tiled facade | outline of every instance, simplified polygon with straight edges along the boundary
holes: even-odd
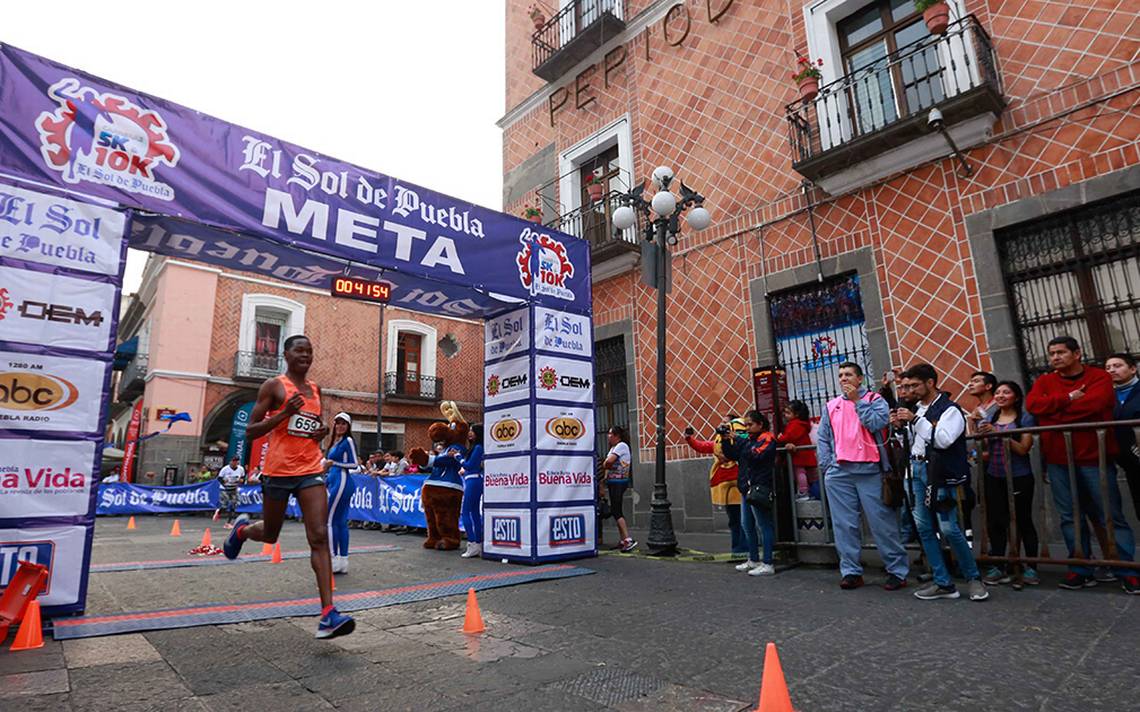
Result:
[[[275,282],[251,274],[228,272],[204,265],[152,256],[147,266],[139,293],[128,298],[120,342],[141,334],[140,352],[149,355],[145,389],[141,396],[148,417],[142,431],[150,433],[166,426],[157,419],[158,409],[167,407],[191,413],[193,423],[179,423],[172,432],[141,444],[135,480],[147,483],[147,471],[161,479],[164,466],[177,466],[180,478],[211,454],[210,445],[227,438],[235,407],[255,399],[261,379],[237,372],[235,353],[252,348],[241,344],[241,330],[251,328],[248,297],[277,298],[297,305],[304,313],[304,332],[314,342],[315,356],[309,377],[321,386],[326,417],[343,410],[375,430],[378,381],[377,349],[381,346],[378,305],[333,297],[321,290]],[[423,348],[435,351],[435,371],[432,375],[443,379],[442,398],[457,401],[472,423],[481,418],[483,330],[480,322],[432,316],[390,307],[386,308],[383,341],[386,374],[397,370],[390,347],[391,329],[412,322],[421,330],[435,333],[435,342],[422,336]],[[440,417],[437,400],[387,395],[382,405],[386,436],[395,436],[399,448],[430,447],[426,426]],[[110,442],[122,444],[134,399],[121,399],[113,410]],[[436,343],[450,334],[460,349],[448,358]],[[403,429],[401,433],[391,433],[392,426]]]
[[[506,212],[517,212],[551,190],[564,208],[574,202],[559,194],[559,163],[531,185],[520,184],[521,166],[541,151],[560,155],[623,117],[629,118],[634,183],[647,179],[655,166],[665,164],[706,197],[714,224],[702,233],[684,232],[675,251],[673,290],[669,298],[668,445],[670,492],[684,524],[699,528],[712,520],[706,497],[688,482],[698,472],[680,435],[687,424],[708,432],[724,413],[751,407],[751,367],[773,359],[770,334],[758,332],[757,315],[768,280],[794,274],[814,275],[816,256],[801,175],[793,169],[784,108],[798,97],[790,76],[796,57],[809,51],[807,17],[823,0],[695,0],[683,1],[625,0],[622,13],[628,28],[550,84],[532,74],[530,0],[509,0],[507,18],[507,112],[503,118]],[[963,151],[974,172],[965,178],[948,150],[904,170],[836,195],[811,188],[817,245],[822,265],[839,264],[856,253],[873,255],[874,305],[883,323],[883,347],[893,367],[926,360],[945,375],[944,388],[957,395],[975,369],[1009,370],[1016,359],[999,361],[995,355],[1011,342],[1003,290],[992,287],[992,238],[984,224],[1003,210],[1041,204],[1037,215],[1083,202],[1087,185],[1101,196],[1140,188],[1140,8],[1121,0],[1038,1],[1025,3],[966,0],[955,7],[973,15],[992,41],[1006,106],[984,139]],[[639,515],[647,510],[654,435],[655,298],[634,270],[594,283],[595,323],[599,326],[629,323],[635,356],[631,425],[641,464]],[[546,0],[547,16],[558,9]]]

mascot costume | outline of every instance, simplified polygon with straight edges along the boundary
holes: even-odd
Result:
[[[469,426],[460,413],[454,401],[444,401],[439,408],[448,421],[431,423],[428,433],[432,443],[443,442],[444,450],[438,455],[430,455],[421,448],[414,448],[409,453],[409,459],[421,468],[430,467],[431,471],[423,486],[421,496],[429,535],[422,546],[427,549],[456,550],[460,545],[459,520],[463,495],[463,479],[459,472],[466,452],[465,445],[468,439]]]
[[[737,486],[738,464],[734,461],[726,458],[722,449],[720,435],[714,435],[714,439],[710,441],[698,439],[691,427],[687,428],[685,434],[686,442],[696,451],[703,454],[713,454],[713,460],[709,475],[710,496],[713,505],[724,506],[728,516],[731,539],[731,548],[734,555],[747,556],[747,547],[741,522],[741,495]],[[735,418],[730,422],[734,434],[748,434],[743,419]]]

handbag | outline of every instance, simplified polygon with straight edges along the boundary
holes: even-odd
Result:
[[[774,500],[775,494],[770,483],[762,482],[750,485],[744,499],[749,505],[768,510],[772,508]]]
[[[881,498],[884,504],[891,508],[897,508],[903,505],[905,498],[904,478],[905,466],[899,464],[906,461],[906,453],[901,452],[901,446],[893,439],[888,437],[884,443],[880,444],[877,434],[873,437],[880,450],[879,466],[881,481]],[[884,457],[888,462],[884,463]]]

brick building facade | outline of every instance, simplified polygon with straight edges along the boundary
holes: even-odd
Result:
[[[343,410],[354,418],[354,433],[361,453],[377,450],[378,347],[383,351],[383,449],[430,447],[426,432],[429,422],[440,418],[439,400],[455,400],[472,423],[480,418],[482,403],[483,330],[480,322],[427,315],[390,307],[385,309],[383,333],[379,325],[380,309],[376,304],[332,297],[326,291],[273,281],[257,275],[227,271],[201,264],[153,256],[148,261],[138,293],[128,296],[120,328],[120,350],[134,353],[117,379],[108,441],[120,446],[124,443],[133,405],[141,400],[146,418],[141,432],[150,433],[166,427],[158,418],[162,410],[189,411],[194,422],[176,424],[169,433],[141,443],[135,481],[161,480],[167,467],[175,468],[175,481],[203,465],[218,467],[224,459],[234,417],[239,407],[254,400],[262,381],[285,370],[281,353],[284,338],[295,333],[306,333],[314,343],[315,357],[309,376],[321,386],[326,419]]]
[[[503,206],[511,213],[538,205],[547,224],[593,241],[599,410],[629,423],[637,467],[635,518],[646,522],[652,481],[655,344],[654,292],[642,284],[636,233],[615,233],[608,217],[619,196],[664,163],[705,196],[714,224],[703,232],[684,231],[674,251],[668,334],[668,475],[676,525],[693,530],[715,526],[703,473],[680,434],[687,424],[707,433],[723,415],[752,407],[752,368],[773,363],[788,368],[791,396],[806,399],[816,415],[831,386],[830,365],[852,357],[878,374],[890,367],[930,361],[944,376],[944,388],[957,397],[972,371],[983,368],[1024,383],[1044,367],[1044,342],[1057,333],[1073,332],[1095,360],[1117,350],[1140,351],[1140,11],[1126,1],[948,2],[952,23],[943,35],[931,35],[909,0],[543,0],[537,20],[528,15],[529,0],[508,1]],[[802,54],[822,73],[818,96],[803,100],[791,76]],[[584,183],[591,172],[604,185],[603,197],[592,199]]]

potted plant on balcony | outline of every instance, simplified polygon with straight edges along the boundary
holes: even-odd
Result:
[[[943,0],[914,0],[914,6],[918,12],[922,12],[924,21],[932,35],[940,35],[945,33],[950,21],[950,12],[948,4]]]
[[[546,17],[544,11],[536,4],[532,4],[528,10],[528,14],[533,23],[536,30],[541,30],[546,23]]]
[[[538,207],[532,206],[527,206],[524,210],[523,216],[528,220],[535,223],[542,223],[542,212]]]
[[[586,176],[584,183],[589,197],[591,201],[596,202],[601,199],[604,191],[604,187],[599,176],[595,171]]]
[[[821,58],[814,63],[804,55],[797,59],[797,71],[793,73],[793,78],[799,88],[801,100],[805,102],[813,100],[819,94],[819,86],[822,76],[819,68],[824,64]]]

